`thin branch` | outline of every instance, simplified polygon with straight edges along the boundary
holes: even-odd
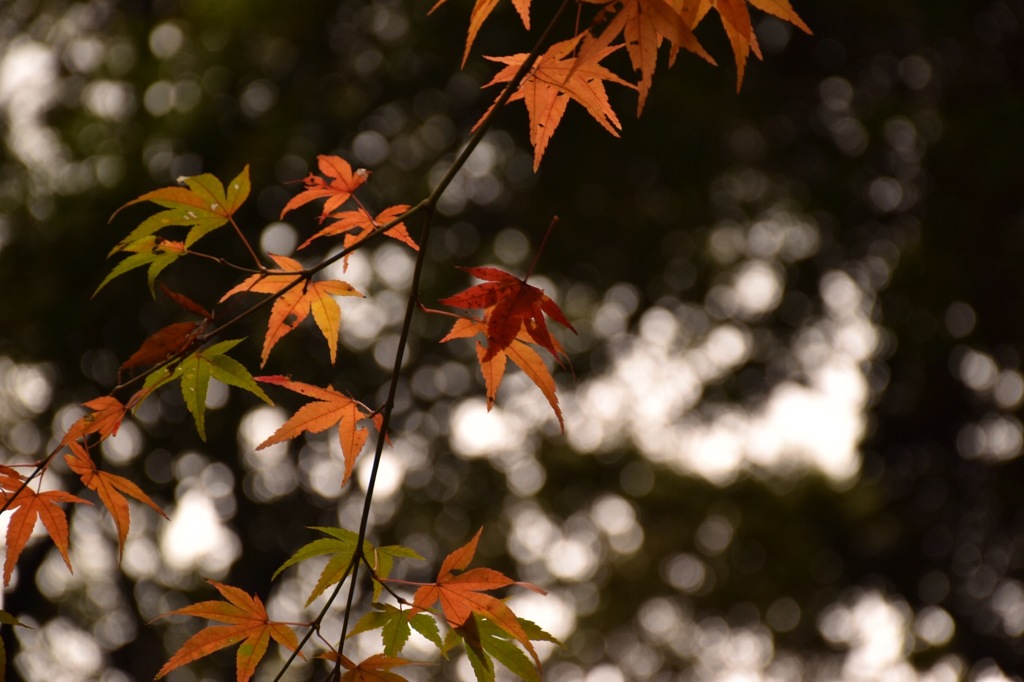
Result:
[[[394,407],[404,356],[411,330],[413,317],[419,304],[419,289],[437,204],[444,192],[461,170],[485,134],[496,115],[504,106],[526,76],[540,55],[559,19],[572,0],[564,0],[546,27],[533,49],[503,91],[445,175],[427,198],[408,212],[425,211],[426,215],[408,295],[405,314],[396,351],[388,393],[382,411],[382,421],[366,490],[355,551],[351,563],[353,567],[338,649],[338,658],[328,679],[340,679],[341,661],[355,594],[359,563],[365,561],[363,546],[367,531],[375,483]],[[385,225],[374,231],[384,232],[389,226]]]

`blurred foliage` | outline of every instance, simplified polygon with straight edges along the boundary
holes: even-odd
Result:
[[[1024,248],[1024,3],[855,2],[794,4],[816,35],[806,38],[771,18],[757,17],[766,62],[751,64],[738,96],[724,34],[711,24],[697,33],[724,66],[686,59],[660,72],[641,119],[631,120],[631,94],[612,94],[625,123],[622,140],[609,138],[579,111],[571,111],[534,176],[522,108],[510,107],[446,198],[423,295],[427,306],[467,285],[454,266],[493,263],[523,269],[553,215],[561,218],[536,271],[582,333],[564,340],[573,362],[559,377],[569,430],[562,438],[531,387],[503,390],[496,419],[480,422],[482,389],[469,346],[437,345],[447,321],[424,316],[417,322],[388,471],[398,477],[374,508],[377,541],[407,544],[435,562],[485,524],[480,560],[551,590],[561,609],[567,646],[546,664],[553,679],[720,679],[733,670],[772,679],[909,679],[913,669],[951,680],[1024,671],[1024,510],[1020,502],[1024,334],[1020,269]],[[277,225],[279,212],[318,153],[337,153],[374,171],[365,199],[372,207],[419,200],[489,102],[490,63],[475,57],[459,72],[468,5],[450,2],[428,18],[426,4],[313,0],[289,4],[255,0],[4,0],[0,25],[0,292],[0,462],[32,461],[57,440],[75,405],[110,390],[121,363],[150,332],[180,317],[129,275],[89,300],[127,223],[107,217],[132,197],[201,171],[227,178],[251,163],[254,195],[240,220],[272,250],[312,231],[313,213]],[[208,415],[206,444],[198,441],[181,400],[168,391],[109,460],[172,512],[190,500],[224,524],[208,563],[175,564],[162,520],[135,514],[123,574],[114,569],[110,521],[93,510],[75,510],[71,578],[45,541],[30,544],[2,607],[37,629],[3,630],[13,674],[28,679],[149,679],[185,635],[178,623],[146,624],[156,614],[208,596],[200,577],[228,581],[299,617],[300,589],[289,575],[271,591],[269,577],[316,525],[355,525],[361,489],[337,490],[341,474],[325,437],[258,454],[244,421],[284,419],[234,391]],[[345,389],[371,403],[382,395],[408,258],[383,245],[352,263],[381,312],[343,307],[345,352],[333,368],[316,333],[289,335],[267,368]],[[170,268],[166,283],[207,306],[233,282],[215,267]],[[476,42],[479,55],[522,51],[528,37],[503,6]],[[754,428],[782,395],[808,397],[802,412],[759,436]],[[244,360],[256,366],[261,321],[254,322]],[[838,403],[852,422],[822,421]],[[211,236],[211,248],[238,249],[227,236]],[[217,678],[214,659],[193,667]],[[57,654],[73,640],[77,656]]]

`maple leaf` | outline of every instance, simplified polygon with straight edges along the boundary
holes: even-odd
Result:
[[[374,654],[357,664],[347,657],[331,650],[322,654],[318,658],[336,661],[340,660],[341,664],[347,671],[340,678],[341,682],[405,682],[406,678],[388,671],[392,668],[407,665],[430,665],[428,664],[395,657],[384,654]]]
[[[365,614],[353,627],[347,636],[351,637],[364,632],[380,629],[384,653],[389,656],[395,656],[401,652],[413,629],[440,648],[443,644],[438,630],[437,623],[431,616],[423,613],[416,614],[410,618],[406,612],[390,604],[373,603],[373,607],[377,610]]]
[[[21,487],[25,479],[16,469],[5,465],[0,465],[0,489],[5,490],[14,491]]]
[[[123,477],[99,470],[96,466],[85,447],[75,440],[68,444],[73,454],[64,456],[70,469],[80,476],[83,485],[96,492],[114,520],[119,542],[119,560],[123,553],[123,549],[130,524],[130,513],[125,494],[147,505],[166,519],[167,516],[153,500],[134,483]]]
[[[441,300],[441,304],[466,309],[485,309],[486,335],[488,343],[487,352],[484,359],[489,360],[499,352],[508,348],[523,329],[531,340],[546,349],[557,358],[561,349],[550,335],[545,320],[545,314],[575,333],[574,329],[555,302],[540,289],[527,284],[524,280],[497,268],[485,267],[472,267],[462,269],[477,278],[485,281],[450,297]]]
[[[258,596],[250,595],[239,588],[207,580],[227,601],[209,600],[161,614],[160,618],[172,615],[189,615],[229,624],[221,626],[209,626],[189,638],[163,666],[158,672],[155,679],[159,679],[181,666],[242,641],[236,656],[236,682],[247,682],[253,675],[256,667],[265,654],[270,638],[290,651],[298,649],[298,640],[293,630],[284,623],[270,620],[263,603]]]
[[[179,380],[182,397],[189,411],[193,416],[199,436],[205,441],[205,420],[206,398],[210,379],[215,378],[224,383],[247,391],[255,395],[268,404],[274,404],[243,365],[225,354],[244,339],[235,339],[220,342],[194,352],[185,358],[173,368],[165,367],[147,376],[144,385],[143,393],[147,394],[164,385]]]
[[[93,411],[78,419],[66,432],[60,444],[62,446],[67,445],[71,442],[87,436],[94,433],[99,435],[100,440],[115,435],[127,412],[128,407],[112,396],[102,396],[81,404]]]
[[[390,223],[411,208],[403,203],[388,208],[381,212],[374,218],[363,208],[331,214],[335,221],[329,224],[299,245],[298,249],[303,249],[316,239],[323,237],[344,234],[343,249],[349,250],[367,238],[378,227]],[[410,235],[404,223],[400,222],[385,230],[386,235],[408,245],[416,251],[419,247]],[[347,255],[344,265],[347,269]],[[358,232],[351,232],[358,228]]]
[[[485,568],[465,570],[474,556],[482,531],[482,527],[467,544],[449,554],[443,562],[435,582],[421,586],[414,594],[413,606],[409,613],[410,618],[440,602],[445,619],[452,628],[464,627],[475,614],[484,616],[520,643],[531,655],[539,668],[540,662],[527,634],[515,615],[504,602],[483,592],[514,585],[525,587],[541,594],[547,594],[539,587],[529,583],[515,581],[496,570]],[[457,570],[462,572],[456,575],[452,572]]]
[[[360,421],[371,418],[370,411],[361,403],[348,397],[331,387],[323,388],[301,382],[293,381],[285,376],[263,376],[256,379],[261,382],[275,384],[316,400],[301,407],[279,428],[272,435],[257,446],[257,450],[292,439],[305,432],[318,433],[336,426],[345,464],[342,486],[349,480],[357,458],[369,435],[368,427],[357,427]],[[371,417],[379,431],[382,421],[379,414]]]
[[[182,309],[192,313],[206,320],[212,320],[214,316],[202,306],[185,295],[174,291],[161,284],[161,291]]]
[[[810,36],[813,32],[797,14],[790,4],[789,0],[748,0],[750,4],[757,8],[778,18],[792,24]]]
[[[31,629],[31,627],[21,622],[11,614],[0,609],[0,624],[24,627]],[[0,639],[0,682],[4,682],[7,663],[6,651],[2,639]]]
[[[540,671],[515,644],[513,637],[488,619],[475,614],[464,626],[450,631],[463,640],[469,660],[478,680],[482,682],[494,682],[495,674],[491,656],[520,678],[529,682],[541,682]],[[519,618],[519,623],[531,641],[548,641],[560,646],[564,646],[555,638],[531,621]]]
[[[281,219],[287,213],[319,198],[327,198],[321,214],[321,220],[345,203],[358,188],[366,182],[371,172],[364,169],[353,170],[348,162],[338,156],[321,155],[317,156],[319,171],[325,176],[332,179],[328,182],[310,173],[303,181],[305,190],[288,201],[281,213]]]
[[[23,487],[19,485],[17,494],[4,490],[0,490],[0,498],[9,511],[14,510],[9,520],[6,536],[6,558],[4,566],[4,586],[8,586],[15,566],[38,520],[42,522],[44,527],[56,546],[69,570],[73,572],[69,556],[69,530],[65,512],[57,504],[66,502],[92,504],[88,501],[64,491],[56,490],[37,493],[27,486]]]
[[[173,291],[161,284],[162,291],[178,305],[184,309],[205,318],[202,323],[190,322],[181,322],[168,325],[150,335],[136,351],[119,368],[119,375],[126,370],[149,365],[158,364],[188,349],[197,341],[199,336],[207,328],[207,323],[213,319],[213,314],[184,295]]]
[[[330,553],[331,557],[322,570],[318,580],[306,602],[307,607],[328,587],[338,582],[344,578],[355,554],[358,535],[346,529],[333,527],[312,527],[328,536],[308,543],[299,549],[273,573],[272,580],[288,567],[314,557]],[[375,548],[369,541],[364,539],[363,546],[363,554],[373,570],[377,579],[382,580],[388,577],[396,558],[409,558],[422,560],[421,556],[411,549],[397,545]],[[374,599],[378,599],[382,588],[379,582],[374,581]]]
[[[685,4],[682,10],[683,16],[692,17],[691,25],[696,26],[712,7],[717,11],[730,42],[737,66],[737,93],[741,87],[749,54],[753,52],[758,59],[763,59],[745,0],[697,0]],[[794,11],[788,0],[749,0],[749,4],[792,24],[810,35],[811,30]]]
[[[119,368],[119,374],[129,369],[157,364],[190,347],[202,329],[198,323],[189,321],[170,324],[155,332],[146,339],[136,352],[131,355]]]
[[[129,206],[147,201],[152,202],[167,209],[149,217],[113,248],[112,253],[123,250],[140,239],[152,235],[168,226],[183,226],[191,228],[185,238],[184,247],[189,247],[208,233],[226,224],[250,194],[249,165],[229,183],[227,191],[219,180],[210,174],[179,178],[186,187],[174,186],[151,191],[125,204],[114,213],[111,220],[121,211]]]
[[[476,37],[483,24],[497,5],[499,0],[477,0],[470,14],[470,22],[467,39],[462,60],[462,66],[464,66]],[[514,6],[525,28],[530,30],[530,19],[529,14],[530,0],[513,0]],[[432,13],[447,0],[440,0],[428,11],[428,15]]]
[[[673,45],[675,50],[685,48],[714,65],[715,61],[700,45],[682,14],[664,0],[605,0],[602,15],[595,19],[595,23],[602,21],[603,15],[612,14],[611,18],[590,49],[599,49],[609,45],[619,34],[623,34],[631,64],[642,75],[638,84],[639,96],[637,115],[641,113],[651,86],[653,74],[656,68],[657,54],[663,38],[667,38]]]
[[[540,355],[527,344],[531,339],[521,330],[518,336],[505,348],[488,358],[488,352],[485,346],[477,341],[476,349],[478,360],[485,382],[488,412],[492,409],[503,377],[508,357],[514,362],[542,392],[554,411],[561,427],[564,432],[564,422],[556,392],[556,385],[552,376]],[[439,341],[444,342],[461,338],[471,338],[479,334],[486,334],[486,326],[482,321],[460,318],[455,323],[449,333]],[[556,350],[561,350],[556,341]]]
[[[604,85],[605,81],[636,89],[634,85],[622,79],[598,63],[621,46],[593,47],[593,41],[585,41],[576,56],[571,56],[585,34],[581,34],[571,39],[554,44],[538,58],[530,72],[523,80],[508,101],[524,100],[530,120],[530,139],[534,149],[534,171],[538,168],[549,141],[560,123],[570,98],[582,105],[605,130],[617,137],[621,124],[610,104]],[[485,87],[511,81],[528,56],[526,52],[510,56],[486,58],[506,65]],[[490,108],[474,127],[479,126],[489,113]]]
[[[752,51],[759,60],[763,59],[745,0],[715,0],[714,5],[719,15],[732,47],[737,67],[737,92],[740,90],[744,76],[748,56]]]
[[[119,262],[101,282],[93,293],[93,297],[112,280],[136,268],[148,265],[147,280],[151,294],[155,296],[154,284],[157,276],[167,267],[187,252],[186,246],[183,242],[167,240],[158,236],[145,236],[121,247],[117,250],[133,253]]]
[[[313,319],[327,341],[332,364],[336,361],[338,341],[340,331],[341,311],[333,296],[364,296],[347,282],[336,280],[308,281],[300,285],[296,284],[303,277],[301,263],[291,258],[274,254],[268,254],[281,269],[253,275],[224,294],[220,300],[223,301],[237,294],[246,292],[276,294],[290,286],[274,303],[271,309],[261,357],[261,367],[265,366],[271,351],[278,341],[294,329],[312,313]]]

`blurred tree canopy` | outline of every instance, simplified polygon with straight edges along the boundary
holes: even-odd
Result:
[[[481,557],[552,594],[514,602],[568,645],[545,653],[552,680],[999,680],[1024,670],[1024,507],[1021,502],[1024,209],[1024,2],[853,2],[794,4],[815,35],[809,37],[764,14],[754,18],[766,61],[751,63],[738,96],[727,40],[716,24],[697,32],[722,67],[687,58],[660,72],[640,120],[625,115],[622,139],[609,138],[583,112],[571,109],[535,175],[521,106],[506,110],[441,204],[443,219],[425,285],[426,306],[466,285],[456,265],[494,264],[523,271],[553,215],[561,219],[540,260],[535,281],[556,298],[581,333],[563,338],[573,366],[557,374],[568,429],[563,437],[534,387],[511,376],[489,415],[471,348],[439,343],[445,320],[419,318],[372,523],[376,539],[413,546],[432,566],[484,524]],[[428,18],[428,4],[392,0],[276,2],[261,0],[2,0],[0,39],[0,463],[31,461],[50,450],[84,401],[109,391],[123,362],[150,332],[177,319],[174,307],[127,275],[90,299],[124,226],[107,220],[126,200],[201,171],[228,178],[251,163],[255,195],[241,217],[270,252],[286,253],[312,232],[313,220],[277,218],[319,152],[337,154],[374,171],[370,204],[414,203],[446,167],[491,98],[492,63],[472,57],[460,71],[469,4],[450,1]],[[150,680],[190,625],[150,618],[209,595],[204,576],[263,594],[277,618],[302,618],[302,574],[268,577],[307,538],[305,525],[356,525],[361,498],[359,485],[342,490],[335,446],[324,436],[256,453],[252,448],[287,414],[243,394],[213,391],[205,444],[197,439],[181,399],[169,392],[103,448],[107,462],[151,493],[173,519],[136,514],[120,572],[110,521],[95,509],[76,509],[72,519],[73,576],[47,540],[30,543],[2,606],[35,628],[2,628],[13,676],[33,680]],[[404,252],[382,243],[353,257],[350,272],[372,299],[344,309],[343,352],[333,368],[314,334],[290,334],[270,363],[368,397],[382,396],[411,262]],[[476,41],[481,55],[523,51],[531,40],[503,5]],[[198,301],[230,284],[213,267],[185,278],[168,269],[171,286]],[[198,662],[174,679],[226,679],[227,655]],[[466,679],[467,665],[409,672],[414,679]],[[258,357],[259,320],[245,345],[250,363]],[[634,94],[612,92],[618,110],[632,111]],[[309,663],[290,669],[288,679],[307,679]]]

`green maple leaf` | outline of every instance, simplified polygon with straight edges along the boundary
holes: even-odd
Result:
[[[150,235],[145,236],[125,244],[116,250],[132,253],[113,268],[97,287],[93,294],[94,297],[104,286],[117,277],[139,267],[149,265],[147,279],[151,294],[155,296],[154,282],[157,276],[168,266],[186,253],[187,249],[182,242],[166,240],[160,237]]]
[[[358,535],[346,529],[334,527],[311,527],[329,536],[308,543],[299,549],[275,571],[271,579],[276,578],[283,570],[295,564],[317,556],[331,555],[306,603],[307,607],[327,588],[345,578],[355,552]],[[363,553],[376,573],[377,578],[383,580],[389,575],[396,558],[404,558],[423,559],[413,550],[400,546],[385,546],[376,548],[368,541],[364,540]],[[374,581],[374,600],[379,599],[382,588],[379,582]]]
[[[180,380],[181,393],[187,408],[193,416],[199,436],[205,441],[205,416],[206,398],[210,379],[215,378],[222,382],[242,389],[254,394],[270,406],[274,404],[256,382],[248,371],[241,363],[225,354],[244,339],[223,341],[192,353],[171,369],[165,368],[148,375],[143,389],[150,392],[160,386]]]
[[[541,678],[539,669],[520,647],[516,645],[514,637],[500,626],[486,618],[474,613],[474,617],[461,626],[452,631],[463,641],[470,662],[479,682],[494,682],[495,676],[493,660],[497,661],[520,678],[529,682],[540,682]],[[548,641],[562,646],[559,641],[534,623],[524,619],[517,619],[521,627],[532,641]]]
[[[23,623],[6,611],[0,610],[0,624],[6,624],[14,626],[29,627]],[[7,665],[6,652],[2,640],[0,640],[0,682],[4,682]]]
[[[185,186],[166,187],[146,193],[123,205],[112,217],[128,206],[149,201],[166,209],[147,218],[115,247],[111,253],[122,250],[139,239],[155,234],[166,227],[181,226],[190,228],[184,241],[184,247],[189,247],[208,233],[226,224],[250,194],[249,169],[247,165],[241,173],[232,180],[226,191],[221,182],[212,174],[203,174],[179,179]]]
[[[418,614],[410,619],[407,612],[389,604],[374,603],[373,607],[377,610],[366,614],[358,621],[349,634],[349,637],[365,632],[380,629],[385,656],[396,656],[401,652],[413,629],[440,648],[442,643],[437,624],[433,617],[423,613]]]

